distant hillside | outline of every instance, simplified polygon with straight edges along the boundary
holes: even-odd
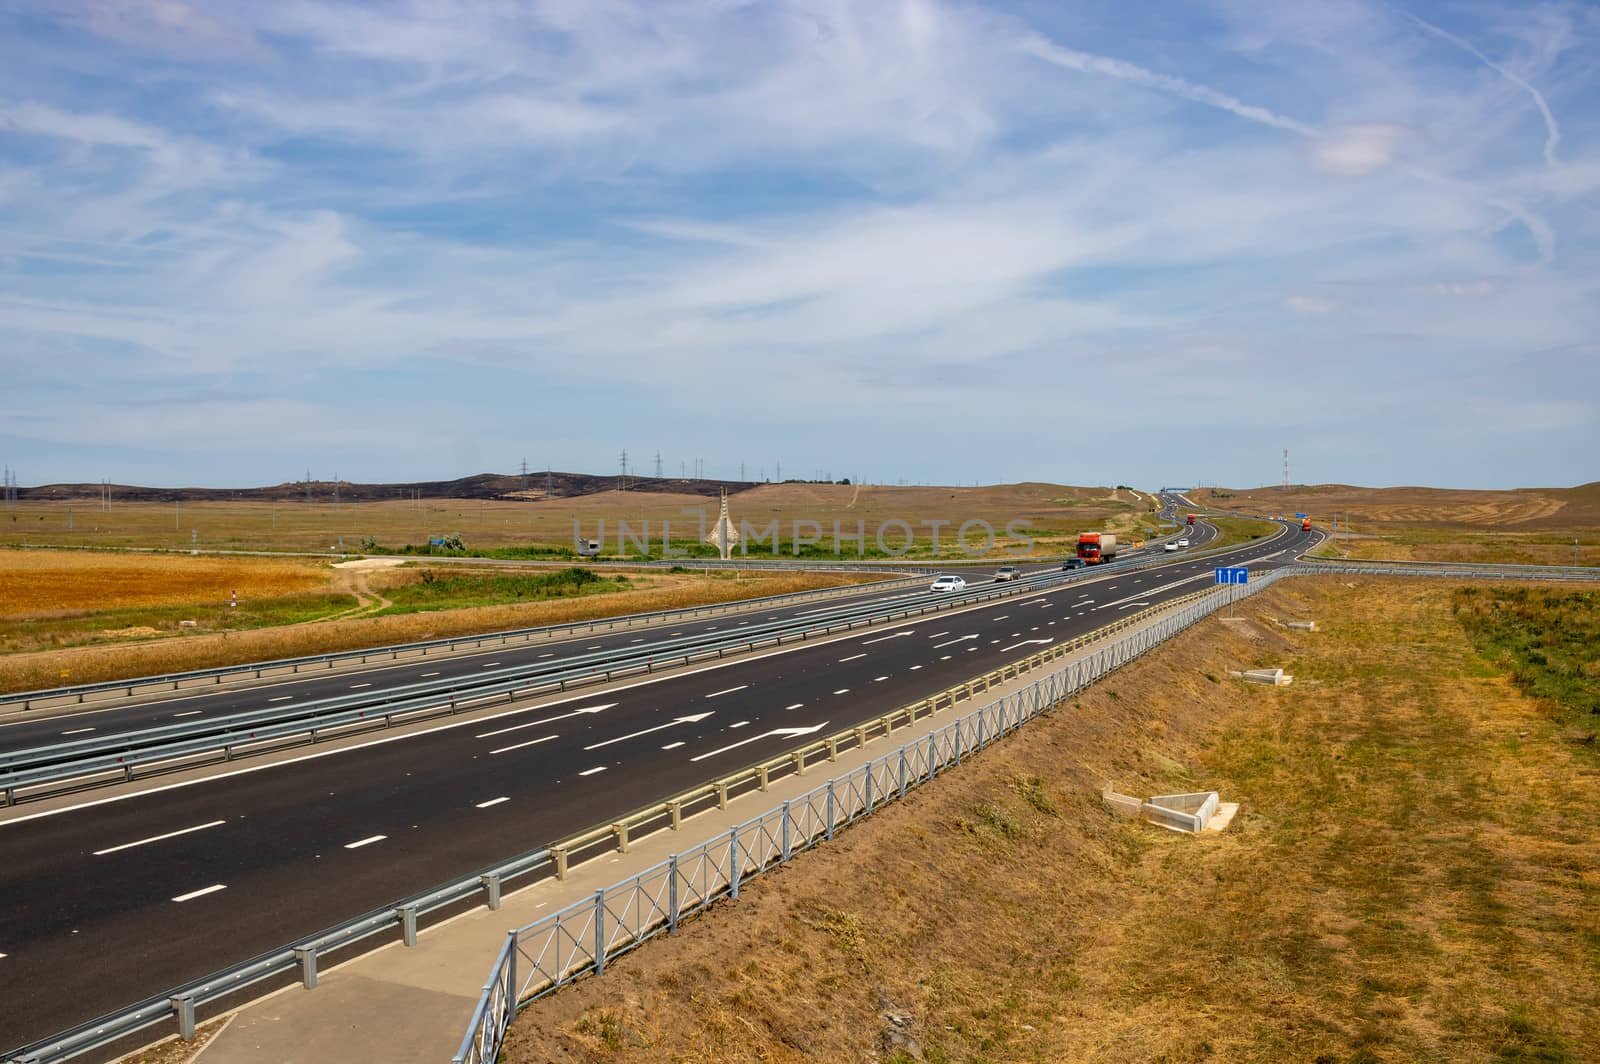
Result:
[[[575,473],[544,472],[521,475],[482,474],[446,481],[377,484],[322,481],[287,482],[271,486],[248,488],[167,488],[112,484],[109,489],[112,500],[125,502],[296,501],[375,501],[402,499],[498,499],[507,500],[578,497],[616,490],[622,478]],[[755,482],[630,476],[627,480],[627,491],[715,496],[724,488],[731,494],[755,487]],[[103,487],[98,484],[52,484],[34,487],[18,487],[16,496],[23,501],[49,501],[78,499],[99,500]]]
[[[1280,512],[1308,512],[1319,522],[1338,512],[1368,521],[1425,527],[1471,526],[1490,530],[1543,531],[1600,527],[1600,482],[1569,488],[1525,488],[1502,490],[1447,489],[1412,486],[1373,488],[1342,484],[1296,485],[1287,491],[1272,487],[1249,489],[1202,489],[1189,495],[1199,503],[1211,502],[1226,508]]]

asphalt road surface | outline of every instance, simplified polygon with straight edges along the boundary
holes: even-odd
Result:
[[[629,680],[404,736],[375,735],[371,743],[281,763],[134,794],[94,791],[77,804],[0,823],[0,886],[7,903],[0,913],[0,1046],[23,1044],[625,813],[823,735],[839,731],[1041,648],[1086,633],[1130,612],[1211,586],[1216,558],[1185,561],[1180,553],[1173,564],[1141,572],[1116,573],[1044,592],[864,630],[832,642],[799,644],[776,654],[727,660],[670,676]],[[1258,569],[1286,563],[1322,537],[1297,530],[1229,555],[1226,563]]]

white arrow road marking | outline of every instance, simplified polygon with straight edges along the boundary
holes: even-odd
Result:
[[[93,856],[100,856],[143,845],[195,832],[224,824],[225,820],[221,819],[183,829],[114,846],[101,850],[93,851]]]
[[[492,755],[511,751],[546,742],[559,737],[558,735],[552,734],[541,738],[489,751]]]
[[[1146,606],[1150,604],[1148,601],[1139,601],[1135,602],[1126,603],[1118,607],[1120,611],[1135,606]]]
[[[810,727],[782,728],[769,731],[707,753],[691,758],[691,762],[695,762],[719,755],[759,740],[773,736],[794,737],[816,733],[825,727],[830,723],[826,721]]]
[[[584,747],[586,751],[600,748],[629,739],[653,733],[682,723],[697,723],[711,716],[712,712],[708,712],[678,717],[673,720],[654,727],[604,741]]]
[[[869,645],[910,635],[914,633],[915,629],[906,629],[878,638],[862,642],[858,645]]]
[[[978,634],[968,634],[946,642],[935,645],[933,649],[940,649],[944,647],[950,646],[963,641],[974,640],[978,638]]]
[[[598,713],[606,709],[614,707],[618,703],[609,703],[588,707],[583,707],[564,714],[542,720],[515,725],[500,729],[478,734],[473,737],[480,739],[492,737],[522,729],[533,727],[566,719],[579,715]]]

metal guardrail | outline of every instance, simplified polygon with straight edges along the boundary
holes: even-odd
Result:
[[[244,664],[6,694],[0,694],[0,707],[20,705],[26,712],[35,703],[67,698],[81,704],[87,695],[122,692],[128,698],[138,689],[161,687],[173,690],[208,679],[219,685],[225,677],[262,678],[265,674],[287,670],[292,674],[319,664],[331,669],[339,662],[367,663],[372,659],[398,659],[401,654],[425,654],[432,649],[482,648],[490,644],[508,645],[512,640],[552,639],[558,635],[656,624],[676,618],[692,618],[742,610],[847,595],[865,589],[915,585],[921,577],[899,571],[882,581],[805,591],[567,623],[416,642]]]
[[[738,898],[741,883],[790,860],[794,854],[833,837],[837,830],[875,811],[1014,730],[1227,604],[1271,585],[1281,574],[1274,570],[1255,584],[1201,592],[1177,612],[1168,612],[1156,622],[979,709],[698,845],[506,935],[452,1064],[489,1064],[496,1060],[508,1026],[521,1005],[589,973],[603,976],[606,964],[658,934],[675,932],[682,920],[704,910],[720,897]]]
[[[1506,564],[1337,559],[1305,557],[1296,563],[1306,570],[1355,575],[1381,574],[1386,575],[1463,576],[1487,579],[1528,579],[1570,581],[1600,581],[1600,567],[1523,565]]]
[[[365,663],[385,657],[395,661],[402,654],[427,654],[428,650],[468,647],[478,650],[491,643],[507,645],[515,638],[526,642],[568,633],[589,632],[656,623],[675,618],[690,618],[771,605],[847,595],[868,586],[885,588],[912,585],[937,569],[973,565],[996,565],[997,559],[964,559],[897,561],[858,565],[832,565],[788,560],[723,562],[704,559],[680,559],[650,562],[614,562],[580,558],[575,564],[630,568],[684,567],[706,569],[729,568],[882,574],[886,579],[866,585],[858,584],[613,617],[354,650],[203,669],[5,694],[0,692],[0,708],[19,705],[27,712],[35,703],[67,698],[80,705],[88,695],[120,693],[129,698],[138,690],[157,686],[173,690],[208,679],[218,685],[227,677],[262,678],[266,673],[287,670],[292,674],[319,664],[332,669],[339,662]],[[449,556],[441,560],[466,562],[496,560]],[[1020,559],[1022,564],[1050,563],[1060,559]],[[384,556],[408,561],[431,557],[423,556]]]
[[[1019,580],[983,585],[947,595],[923,594],[898,606],[872,603],[839,606],[822,617],[780,620],[741,627],[724,638],[701,634],[571,657],[556,662],[521,666],[387,688],[375,693],[340,695],[301,704],[98,735],[83,739],[0,753],[0,797],[5,805],[15,804],[22,790],[41,797],[48,785],[132,781],[142,768],[153,771],[192,766],[198,758],[221,756],[225,760],[279,748],[286,739],[318,741],[328,733],[348,734],[350,730],[413,722],[501,701],[516,700],[747,651],[1010,596],[1034,593],[1088,578],[1099,570],[1045,571]],[[1159,559],[1115,566],[1119,573],[1160,565]]]
[[[158,1024],[175,1022],[181,1036],[191,1037],[199,1008],[223,1000],[264,981],[296,973],[307,988],[316,986],[319,959],[376,935],[398,930],[404,943],[413,945],[420,916],[482,896],[489,908],[497,910],[504,885],[531,875],[566,876],[570,863],[616,849],[625,852],[638,831],[678,827],[683,816],[744,794],[764,792],[771,780],[792,772],[806,772],[808,759],[894,734],[898,729],[1028,671],[1105,637],[1105,633],[1140,624],[1153,614],[1169,610],[1171,603],[1137,612],[1096,633],[1045,650],[782,757],[757,764],[665,801],[636,811],[608,824],[529,851],[509,861],[461,878],[201,979],[0,1057],[7,1064],[54,1064],[112,1044]],[[1132,660],[1120,642],[1091,658],[1104,672]],[[1186,602],[1219,592],[1210,591],[1184,597]]]

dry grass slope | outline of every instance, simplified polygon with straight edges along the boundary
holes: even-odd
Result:
[[[1600,790],[1594,753],[1563,741],[1541,704],[1523,696],[1470,648],[1450,614],[1448,587],[1298,582],[1249,601],[1250,624],[1205,623],[1056,714],[746,889],[743,897],[608,966],[606,978],[587,981],[530,1007],[514,1026],[506,1061],[1187,1061],[1582,1060],[1600,1041],[1600,841],[1589,827]],[[1112,818],[1096,797],[1106,780],[1133,794],[1215,787],[1244,806],[1230,834],[1195,839]],[[1271,691],[1218,680],[1229,666],[1279,664],[1298,676],[1295,687]],[[1326,630],[1290,637],[1262,618],[1316,616]]]
[[[0,659],[0,692],[50,688],[62,682],[82,683],[441,638],[781,594],[858,582],[869,577],[852,574],[795,573],[737,578],[723,576],[655,577],[647,588],[583,598],[343,620],[130,643],[8,655]]]

